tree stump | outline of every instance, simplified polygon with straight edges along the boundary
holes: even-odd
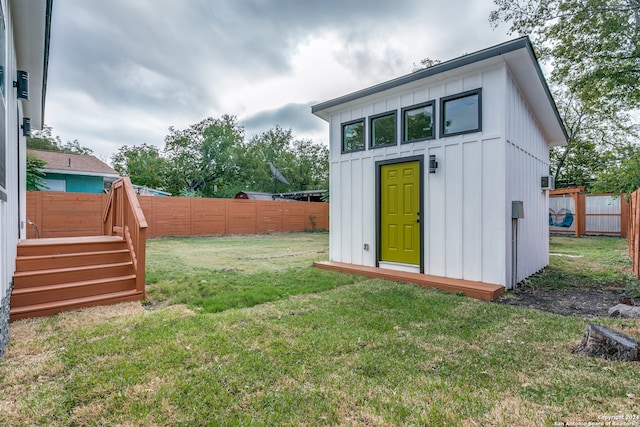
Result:
[[[573,352],[595,357],[599,357],[607,359],[627,362],[640,360],[638,357],[638,342],[630,336],[624,333],[600,325],[588,324],[581,343]]]

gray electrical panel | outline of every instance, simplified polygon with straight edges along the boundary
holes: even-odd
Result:
[[[519,219],[524,218],[524,213],[523,202],[521,201],[512,201],[512,214],[511,218],[514,219]]]

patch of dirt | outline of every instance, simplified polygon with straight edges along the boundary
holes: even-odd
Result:
[[[624,294],[624,289],[610,288],[569,287],[562,289],[535,288],[527,286],[523,286],[514,290],[508,291],[496,302],[516,306],[522,306],[567,316],[590,317],[607,317],[610,308],[620,303],[640,306],[640,298],[627,298]]]

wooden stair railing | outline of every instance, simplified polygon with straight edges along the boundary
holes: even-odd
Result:
[[[105,208],[103,219],[103,235],[122,237],[126,243],[130,252],[136,277],[136,290],[144,296],[145,292],[145,266],[146,232],[148,226],[134,189],[128,177],[123,177],[113,182]]]

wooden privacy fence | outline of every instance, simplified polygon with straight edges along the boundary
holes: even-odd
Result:
[[[629,201],[629,212],[630,210],[628,228],[628,251],[633,263],[633,271],[636,277],[640,277],[640,188],[631,194]]]
[[[549,229],[551,233],[571,234],[577,237],[583,235],[609,235],[627,237],[629,214],[629,204],[624,197],[619,197],[609,194],[601,194],[597,195],[583,194],[584,187],[552,189],[549,200]]]
[[[272,201],[225,199],[137,196],[148,225],[146,237],[240,234],[254,234],[329,229],[329,203]],[[36,225],[41,237],[65,237],[101,235],[103,214],[109,195],[78,193],[50,192],[27,192],[27,219],[36,224],[27,228],[27,238],[36,238]]]

